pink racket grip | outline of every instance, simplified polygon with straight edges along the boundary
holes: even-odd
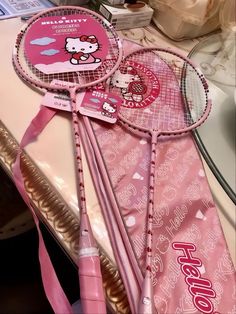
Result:
[[[100,261],[99,256],[83,256],[79,258],[79,269],[80,291],[81,303],[84,314],[106,314],[106,306],[103,287],[102,282],[102,277],[100,267]]]

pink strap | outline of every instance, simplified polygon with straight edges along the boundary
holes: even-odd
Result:
[[[16,160],[13,166],[13,176],[15,184],[19,192],[31,211],[37,228],[39,239],[39,258],[41,270],[42,280],[46,296],[53,309],[55,313],[59,314],[63,314],[72,313],[72,308],[60,284],[47,251],[42,235],[39,225],[39,221],[37,216],[30,202],[29,197],[25,191],[24,182],[20,167],[20,161],[21,153],[25,146],[30,143],[36,140],[37,137],[56,113],[57,111],[53,109],[42,106],[39,111],[28,127],[23,137],[19,146],[19,150],[17,154]]]

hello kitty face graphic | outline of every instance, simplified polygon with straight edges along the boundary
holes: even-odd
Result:
[[[128,67],[126,71],[117,70],[115,73],[112,78],[111,83],[113,86],[118,87],[122,89],[128,89],[129,83],[135,80],[141,80],[134,69],[132,67]]]
[[[88,36],[84,35],[75,38],[69,37],[66,38],[65,49],[67,52],[71,54],[70,63],[75,65],[83,63],[97,63],[101,62],[101,59],[99,58],[94,57],[93,54],[94,53],[99,50],[99,44],[97,38],[93,35]]]
[[[114,116],[112,115],[116,112],[116,108],[117,109],[115,104],[111,104],[107,102],[104,102],[102,106],[102,110],[101,114],[105,116],[112,117]]]
[[[142,81],[141,77],[137,74],[137,72],[133,67],[129,66],[127,67],[116,71],[112,78],[111,83],[113,87],[117,87],[120,88],[123,98],[126,100],[137,102],[141,102],[143,99],[143,95],[146,91],[146,89],[145,85]]]
[[[144,65],[135,61],[131,60],[126,60],[115,73],[111,80],[111,91],[114,93],[120,93],[123,99],[122,106],[128,108],[141,109],[151,105],[155,101],[159,95],[160,91],[160,84],[158,79],[155,73]]]

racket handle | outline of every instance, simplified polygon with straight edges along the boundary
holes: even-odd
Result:
[[[80,289],[80,293],[82,309],[84,314],[106,314],[106,307],[103,287],[102,282],[102,277],[100,267],[100,261],[99,256],[90,256],[86,255],[88,256],[83,256],[79,258],[79,269]],[[92,248],[95,250],[97,251],[97,248]]]
[[[156,311],[153,302],[153,290],[152,281],[150,277],[149,279],[149,275],[146,275],[144,279],[140,301],[139,305],[139,309],[138,313],[141,314],[152,314],[156,313]]]

